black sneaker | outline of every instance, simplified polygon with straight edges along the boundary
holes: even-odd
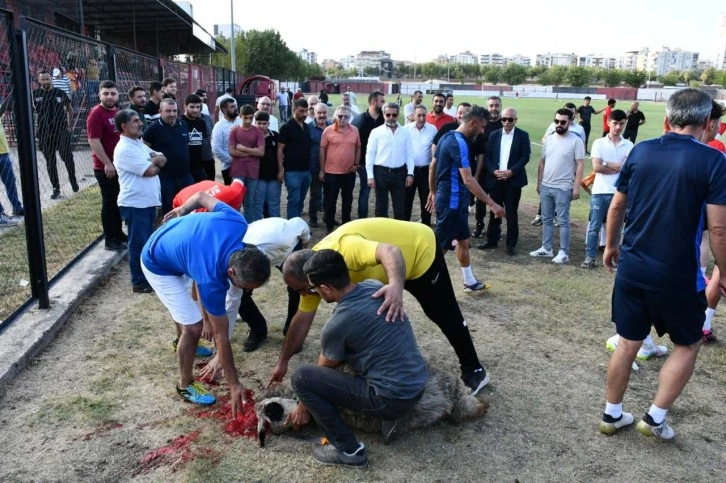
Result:
[[[484,388],[490,381],[489,376],[485,369],[480,368],[467,375],[462,374],[462,379],[466,386],[472,390],[471,396],[476,396],[480,390]]]
[[[54,188],[50,198],[54,200],[59,198],[61,194],[60,189],[58,188]]]
[[[317,219],[310,219],[309,223],[309,227],[312,228],[318,228],[319,226]]]
[[[395,440],[398,435],[399,426],[398,425],[398,420],[381,420],[381,430],[384,444],[386,445],[390,443]]]
[[[132,288],[133,293],[149,294],[154,292],[153,288],[147,283],[143,283],[138,285],[134,285]]]
[[[71,183],[72,191],[75,193],[79,191],[79,186],[76,181],[72,181]]]
[[[122,233],[120,233],[122,234],[116,237],[116,241],[120,242],[121,243],[127,243],[128,241],[128,237],[126,234]]]
[[[496,249],[498,245],[497,243],[493,243],[488,241],[479,245],[475,248],[482,250],[487,250]]]
[[[515,256],[517,255],[517,251],[515,247],[508,247],[507,250],[507,254],[510,256]]]
[[[124,250],[128,247],[124,244],[116,241],[109,241],[105,243],[105,249],[109,251],[115,251],[119,252]]]
[[[257,349],[266,338],[268,334],[260,334],[250,331],[248,337],[243,346],[243,352],[251,352]]]
[[[481,238],[483,234],[484,228],[484,224],[477,224],[474,231],[471,235],[475,238]]]
[[[363,468],[367,466],[368,462],[366,447],[361,443],[358,449],[352,454],[345,453],[331,444],[321,445],[314,448],[312,456],[314,460],[326,465],[340,465],[359,468]]]
[[[24,216],[25,212],[24,213],[24,208],[21,207],[21,208],[17,210],[13,210],[13,216]]]

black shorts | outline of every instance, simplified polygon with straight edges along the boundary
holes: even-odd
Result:
[[[471,234],[468,223],[468,207],[466,203],[458,208],[454,209],[436,206],[436,228],[435,233],[440,246],[444,250],[454,250],[453,241],[466,240],[470,238]]]
[[[674,344],[683,345],[692,345],[701,339],[707,305],[705,291],[695,292],[684,292],[675,294],[671,292],[659,292],[633,286],[616,279],[612,296],[612,319],[616,325],[617,333],[626,339],[636,341],[645,339],[650,332],[652,324],[660,337],[667,333]]]

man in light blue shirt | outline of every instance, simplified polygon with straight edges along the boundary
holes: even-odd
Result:
[[[238,116],[238,109],[234,98],[229,98],[223,100],[220,104],[220,111],[223,116],[214,127],[212,131],[212,149],[214,157],[220,161],[222,168],[222,174],[225,185],[230,185],[232,180],[229,173],[232,161],[232,157],[229,151],[229,135],[232,128],[237,125],[241,125],[241,121]]]

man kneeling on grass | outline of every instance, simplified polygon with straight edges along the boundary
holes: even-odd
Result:
[[[206,193],[200,192],[193,196],[180,208],[170,211],[165,217],[166,223],[151,236],[142,250],[141,265],[144,275],[176,323],[181,325],[182,331],[177,348],[180,377],[177,391],[185,400],[198,404],[212,404],[217,400],[199,383],[194,381],[193,368],[195,351],[203,329],[201,310],[190,294],[191,281],[196,282],[200,298],[209,315],[215,338],[218,356],[229,385],[233,419],[244,402],[246,390],[238,380],[228,335],[228,321],[225,302],[230,286],[251,290],[262,286],[269,278],[271,271],[269,260],[258,248],[244,244],[241,239],[247,229],[247,222],[240,213]],[[172,219],[200,208],[205,208],[210,212]]]
[[[334,313],[321,331],[321,352],[317,365],[306,364],[298,368],[292,376],[292,386],[301,402],[290,415],[290,420],[296,428],[307,423],[311,414],[330,441],[329,445],[318,446],[313,451],[313,458],[322,464],[362,467],[367,466],[367,452],[364,444],[360,442],[342,420],[338,408],[343,407],[382,419],[383,442],[388,443],[395,433],[396,420],[409,413],[422,396],[428,376],[425,362],[419,350],[408,317],[386,322],[385,315],[378,315],[383,299],[371,297],[384,285],[377,280],[366,280],[356,285],[352,283],[343,256],[334,250],[326,249],[315,253],[304,265],[304,271],[312,288],[328,303],[337,302]],[[346,363],[356,374],[348,374],[334,368]]]

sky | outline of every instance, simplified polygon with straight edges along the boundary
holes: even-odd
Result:
[[[632,0],[625,2],[582,1],[551,2],[539,0],[520,0],[500,3],[466,0],[451,2],[456,8],[426,8],[427,4],[447,4],[447,2],[380,2],[387,7],[382,9],[362,3],[355,10],[350,3],[308,2],[285,0],[258,3],[247,0],[234,0],[234,22],[244,29],[277,29],[290,48],[295,51],[305,48],[318,54],[318,61],[328,58],[338,59],[365,50],[385,50],[396,60],[426,62],[441,54],[452,55],[468,50],[475,54],[498,53],[506,56],[520,54],[534,58],[537,53],[556,52],[575,53],[579,55],[596,54],[619,57],[626,51],[647,47],[659,49],[663,46],[699,52],[699,59],[714,60],[718,49],[721,17],[726,11],[723,1],[707,0],[691,4],[678,0]],[[230,24],[230,0],[191,0],[195,20],[213,35],[213,24]]]

